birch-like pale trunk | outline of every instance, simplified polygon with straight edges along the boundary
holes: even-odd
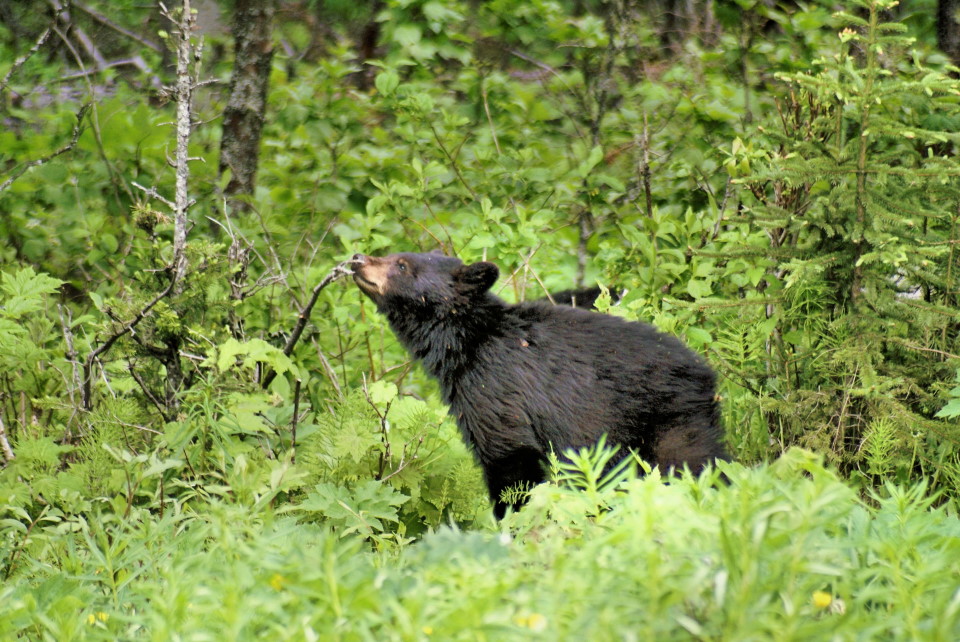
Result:
[[[190,205],[188,195],[189,163],[188,147],[191,133],[192,95],[194,84],[190,71],[190,62],[193,57],[192,52],[191,36],[196,19],[190,5],[190,0],[183,0],[178,30],[176,101],[177,105],[176,128],[177,134],[176,157],[176,174],[174,208],[174,256],[173,277],[175,281],[174,296],[182,292],[188,265],[186,253],[187,221],[187,211]]]

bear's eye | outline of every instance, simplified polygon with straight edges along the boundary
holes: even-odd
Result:
[[[407,267],[406,263],[402,262],[398,262],[398,269],[401,271],[406,271]]]

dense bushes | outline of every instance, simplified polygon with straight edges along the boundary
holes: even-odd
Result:
[[[797,639],[838,636],[847,639],[952,639],[960,629],[955,578],[958,571],[960,523],[942,509],[932,509],[924,487],[890,487],[868,504],[809,454],[795,450],[772,466],[751,469],[735,464],[724,467],[731,483],[717,488],[710,479],[686,479],[666,485],[656,476],[637,479],[624,472],[603,487],[582,482],[599,472],[585,456],[579,468],[580,485],[538,486],[527,509],[510,517],[502,530],[461,531],[448,525],[403,548],[402,555],[371,552],[359,539],[276,513],[267,506],[212,500],[199,514],[180,504],[170,504],[164,517],[138,511],[125,518],[85,524],[77,518],[61,522],[60,534],[35,538],[17,574],[22,581],[0,588],[0,635],[58,639],[206,639],[211,636],[235,639],[622,639],[626,637],[686,639],[760,638]]]
[[[958,300],[957,81],[929,41],[931,1],[911,13],[891,2],[851,2],[843,15],[830,3],[709,3],[711,20],[664,23],[629,3],[417,0],[381,3],[377,17],[360,5],[324,2],[316,14],[281,13],[256,192],[249,213],[224,212],[216,166],[221,89],[207,84],[196,93],[191,172],[190,270],[181,291],[166,293],[174,250],[170,212],[133,183],[170,194],[173,106],[149,91],[151,73],[95,73],[74,93],[49,89],[76,60],[60,45],[28,59],[0,90],[0,183],[69,142],[79,111],[84,128],[75,146],[0,188],[0,435],[4,438],[0,476],[0,631],[34,638],[203,636],[205,630],[299,638],[335,629],[345,637],[618,637],[621,632],[717,637],[845,635],[950,638],[957,634],[953,508],[958,490]],[[729,448],[747,467],[774,460],[794,444],[823,454],[827,469],[798,453],[767,468],[729,467],[730,486],[619,477],[602,490],[575,470],[560,471],[588,492],[547,485],[497,532],[478,473],[435,391],[353,286],[339,281],[321,291],[306,331],[289,355],[282,350],[315,284],[351,253],[439,248],[469,260],[495,258],[505,274],[502,296],[514,300],[599,281],[627,291],[607,312],[653,322],[707,355],[719,373]],[[162,77],[165,55],[110,31],[108,52],[134,55]],[[27,52],[30,18],[0,27],[4,61]],[[222,34],[209,33],[204,73],[223,80],[231,72]],[[375,60],[358,60],[359,26],[380,25]],[[150,17],[132,4],[117,14],[137,29]],[[242,271],[230,246],[248,248],[252,262]],[[596,588],[574,602],[566,592],[587,583]],[[331,31],[305,27],[320,14]]]

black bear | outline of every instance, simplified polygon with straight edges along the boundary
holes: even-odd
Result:
[[[597,300],[601,296],[602,290],[598,287],[587,288],[567,290],[551,293],[549,297],[545,297],[536,301],[545,302],[552,302],[557,305],[565,305],[585,309],[591,309]],[[619,297],[615,291],[610,291],[611,301],[615,303]]]
[[[459,259],[437,254],[400,253],[380,258],[358,254],[353,257],[355,283],[372,299],[406,349],[438,380],[445,402],[482,467],[497,517],[503,517],[507,507],[500,496],[506,488],[543,482],[546,454],[593,444],[606,432],[609,443],[635,450],[643,459],[664,468],[689,466],[695,473],[714,460],[725,458],[715,394],[715,375],[705,361],[675,338],[644,324],[543,300],[512,305],[489,292],[500,272],[490,261],[464,265]]]

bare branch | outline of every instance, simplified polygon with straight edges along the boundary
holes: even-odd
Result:
[[[292,421],[292,429],[291,446],[292,450],[291,459],[291,463],[295,463],[296,453],[296,445],[297,427],[299,419],[299,410],[301,386],[301,380],[297,379],[295,383],[294,398],[294,407]]]
[[[64,13],[64,18],[70,27],[68,31],[72,33],[94,63],[98,71],[102,70],[106,68],[107,62],[104,56],[96,46],[93,41],[80,26],[73,22],[72,18],[69,12],[70,2],[61,3],[60,0],[48,0],[48,3],[53,7],[55,11]],[[66,36],[58,31],[58,35],[66,41]]]
[[[2,414],[0,414],[0,450],[1,448],[7,463],[11,461],[16,457],[7,438],[5,424],[3,423]]]
[[[650,153],[650,138],[647,113],[645,111],[643,115],[643,126],[642,135],[639,142],[642,154],[638,160],[638,172],[641,184],[642,184],[645,198],[646,216],[651,219],[653,215],[651,180]]]
[[[418,459],[418,452],[424,441],[424,437],[422,435],[417,438],[417,442],[409,459],[407,459],[407,448],[410,442],[404,444],[401,453],[400,460],[396,469],[388,475],[382,477],[380,480],[382,482],[387,480],[403,471],[406,467]]]
[[[80,372],[79,360],[79,356],[74,346],[73,333],[70,327],[72,320],[69,309],[65,313],[62,305],[58,304],[57,307],[67,350],[66,356],[71,365],[72,371],[72,378],[73,388],[68,387],[68,392],[73,413],[71,420],[67,422],[67,433],[66,438],[69,439],[70,435],[70,425],[79,408],[76,403],[75,396],[76,392],[82,390],[82,380]]]
[[[16,59],[11,67],[0,82],[0,94],[6,88],[10,79],[28,59],[34,55],[45,43],[52,32],[52,28],[47,28],[41,34],[28,52],[22,56]],[[58,22],[65,8],[61,7],[55,11],[53,19],[54,24]]]
[[[479,200],[477,195],[470,185],[466,181],[461,172],[455,156],[445,146],[437,130],[432,122],[427,122],[430,128],[438,145],[451,164],[453,171],[461,183],[467,190],[475,202]]]
[[[142,391],[147,398],[157,409],[164,421],[170,421],[167,411],[162,404],[153,393],[141,376],[137,373],[132,362],[128,364],[128,371],[140,387]]]
[[[317,345],[317,354],[325,373],[333,386],[338,398],[343,399],[343,393],[338,380],[336,373],[321,349]]]
[[[172,210],[175,209],[175,204],[158,193],[155,187],[147,188],[131,180],[131,184],[143,191],[146,195],[156,199],[162,202]]]
[[[492,118],[489,105],[486,83],[481,79],[481,91],[483,102],[485,112],[491,133],[492,139],[496,148],[498,155],[503,155],[499,144],[495,127]]]
[[[153,307],[172,292],[176,283],[176,274],[174,273],[168,286],[135,315],[133,319],[124,324],[121,329],[115,332],[103,343],[97,348],[89,353],[85,360],[83,368],[84,372],[82,398],[84,410],[92,410],[92,400],[91,389],[93,364],[99,356],[107,351],[121,338],[132,331],[146,316]]]
[[[157,75],[152,71],[143,58],[139,55],[135,55],[131,57],[119,59],[105,63],[103,69],[83,70],[67,74],[60,78],[61,82],[82,78],[86,78],[88,76],[110,68],[125,66],[131,66],[150,77],[151,85],[158,90],[162,87],[162,83]]]
[[[81,3],[73,2],[72,6],[91,17],[95,21],[135,41],[140,44],[158,52],[162,53],[163,49],[160,45],[111,21],[105,16],[97,12]]]
[[[82,131],[82,123],[85,116],[91,105],[90,103],[85,103],[76,114],[77,121],[74,128],[70,142],[47,156],[27,162],[20,166],[7,180],[0,184],[0,192],[4,191],[15,181],[32,168],[42,165],[72,149],[76,144]]]
[[[337,264],[318,285],[314,287],[310,300],[300,311],[297,324],[291,333],[283,349],[283,353],[287,356],[291,355],[304,330],[321,291],[334,281],[354,273],[350,266],[355,263],[352,259]],[[275,372],[271,371],[263,379],[262,387],[266,389],[276,376]]]

